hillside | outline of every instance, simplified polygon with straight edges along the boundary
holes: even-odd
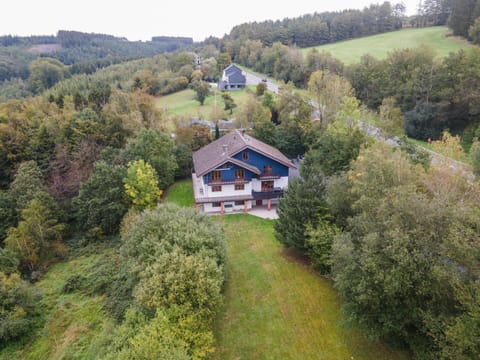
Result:
[[[388,53],[396,49],[412,48],[424,45],[430,46],[436,50],[439,56],[445,56],[452,52],[456,52],[461,49],[469,48],[473,46],[464,40],[449,36],[449,31],[447,27],[428,27],[430,28],[407,29],[360,38],[341,42],[303,49],[304,55],[314,48],[320,51],[325,51],[329,52],[335,57],[347,64],[358,62],[362,55],[367,53],[378,59],[382,59],[386,57]]]

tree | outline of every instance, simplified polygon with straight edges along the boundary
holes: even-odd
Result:
[[[58,82],[63,79],[65,71],[65,66],[59,61],[55,59],[49,58],[45,58],[41,57],[31,62],[29,67],[30,73],[29,81],[34,92],[39,93],[45,90],[50,88]]]
[[[325,176],[331,176],[343,171],[349,170],[351,161],[357,158],[359,154],[361,146],[367,144],[367,138],[359,128],[355,128],[347,132],[339,131],[339,129],[330,125],[325,131],[321,132],[318,138],[312,148],[308,153],[306,160],[309,163],[313,163],[321,169]]]
[[[14,226],[16,222],[15,201],[13,197],[6,191],[0,190],[0,242],[3,242],[3,239],[6,237],[7,231],[10,227]]]
[[[133,207],[137,210],[141,211],[145,209],[150,209],[155,207],[162,193],[162,192],[158,187],[158,177],[154,168],[143,160],[136,160],[128,163],[127,175],[123,180],[126,194],[131,200]]]
[[[207,82],[203,81],[198,81],[196,82],[191,84],[192,89],[195,91],[196,100],[198,100],[203,107],[206,98],[211,94],[211,90],[210,86]]]
[[[173,183],[175,174],[178,168],[175,155],[175,145],[172,139],[167,135],[152,129],[142,129],[138,134],[136,138],[128,144],[127,148],[124,154],[125,161],[139,160],[143,160],[151,165],[156,171],[160,188],[165,189]]]
[[[233,109],[237,106],[234,101],[230,94],[226,92],[223,92],[222,94],[222,98],[224,102],[225,105],[223,110],[230,111],[230,115],[234,114],[233,113]]]
[[[117,233],[123,217],[128,210],[128,202],[124,193],[123,180],[126,175],[126,168],[122,166],[109,165],[105,162],[101,161],[96,163],[94,172],[87,181],[81,184],[80,190],[78,196],[74,198],[73,202],[76,216],[75,218],[80,228],[84,230],[91,230],[98,227],[105,234],[113,234]]]
[[[461,36],[467,38],[469,28],[473,23],[475,19],[475,6],[477,2],[476,0],[457,0],[453,2],[452,11],[449,20],[449,26],[453,31],[454,35]],[[480,14],[476,14],[478,16]]]
[[[306,231],[307,239],[306,241],[307,253],[315,267],[321,274],[329,274],[331,270],[331,259],[332,246],[335,235],[336,235],[340,232],[337,227],[325,219],[320,219],[315,227],[308,225]]]
[[[175,174],[175,178],[178,179],[189,178],[187,177],[191,176],[193,165],[192,152],[191,148],[187,145],[183,144],[177,144],[175,152],[176,161],[178,166]]]
[[[267,89],[267,87],[266,83],[262,81],[263,82],[258,83],[256,87],[256,96],[258,97],[263,96]]]
[[[480,177],[480,143],[477,139],[472,145],[470,151],[470,157],[472,165],[473,171],[473,172],[477,178]]]
[[[398,136],[403,134],[403,128],[404,130],[403,121],[403,115],[400,108],[396,107],[396,100],[392,97],[383,99],[382,104],[379,109],[380,114],[380,121],[379,125],[381,129],[385,131],[387,135],[392,136]]]
[[[284,197],[280,200],[277,209],[279,218],[274,224],[275,236],[284,246],[294,248],[303,252],[306,252],[308,248],[308,236],[307,229],[316,227],[322,215],[326,215],[327,209],[327,205],[325,199],[325,187],[323,174],[312,166],[307,165],[301,168],[301,177],[290,182],[288,189],[285,193]]]
[[[43,176],[35,161],[27,161],[22,163],[21,163],[15,175],[14,181],[11,183],[10,190],[10,194],[16,203],[16,210],[19,216],[22,211],[35,196],[38,192],[46,191]]]
[[[353,97],[353,89],[348,80],[338,75],[325,71],[318,70],[311,74],[308,83],[308,90],[313,96],[315,100],[318,113],[319,113],[322,126],[326,127],[327,124],[332,121],[334,116],[339,110],[343,97]]]
[[[29,273],[49,263],[54,257],[64,255],[64,250],[62,239],[65,225],[59,222],[59,211],[53,198],[46,193],[38,193],[27,205],[22,211],[21,215],[21,219],[16,228],[10,228],[5,239],[6,248],[16,253],[20,260],[22,268]]]
[[[448,347],[451,355],[446,358],[460,358],[465,348],[453,350],[450,346],[457,338],[459,327],[452,326],[450,334],[445,328],[464,320],[463,326],[469,326],[464,315],[471,309],[475,312],[474,300],[464,298],[465,290],[470,292],[478,270],[478,261],[471,253],[476,245],[476,229],[480,222],[477,210],[480,190],[476,184],[468,184],[468,180],[453,174],[447,167],[432,167],[427,174],[418,166],[412,165],[404,154],[383,144],[376,144],[361,153],[348,173],[353,213],[345,232],[334,237],[332,260],[334,278],[338,289],[346,301],[345,309],[351,316],[373,335],[399,343],[407,343],[417,356],[437,358],[439,349]]]
[[[476,18],[474,23],[470,26],[468,33],[469,37],[472,41],[474,43],[478,45],[480,44],[480,17],[479,17],[477,18]]]

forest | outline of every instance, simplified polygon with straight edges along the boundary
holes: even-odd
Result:
[[[162,196],[175,181],[190,177],[192,165],[191,153],[221,135],[202,125],[185,126],[181,116],[169,116],[155,105],[155,98],[191,88],[200,104],[211,94],[209,83],[217,81],[226,65],[234,62],[278,80],[281,85],[277,95],[258,84],[234,118],[235,126],[245,128],[255,137],[278,148],[290,158],[304,158],[298,179],[293,180],[278,207],[279,219],[273,224],[278,242],[306,258],[318,274],[331,280],[344,302],[344,310],[350,322],[361,327],[366,334],[421,359],[468,359],[480,357],[479,219],[480,135],[480,51],[478,46],[439,58],[430,47],[394,50],[384,60],[365,55],[358,63],[347,66],[330,54],[313,49],[304,55],[299,48],[411,26],[449,25],[453,34],[479,44],[480,0],[433,0],[423,2],[416,17],[405,18],[401,7],[387,2],[357,11],[314,14],[292,19],[238,25],[222,39],[210,38],[196,45],[188,38],[154,37],[147,43],[130,43],[112,36],[64,31],[49,37],[0,37],[0,60],[0,176],[0,346],[14,351],[32,339],[45,323],[41,301],[49,296],[36,287],[54,265],[81,254],[107,248],[94,262],[89,273],[69,275],[60,288],[62,295],[102,296],[102,309],[113,321],[112,329],[98,340],[97,358],[114,359],[148,358],[209,359],[215,351],[214,329],[227,284],[227,246],[221,224],[190,209],[162,203]],[[364,124],[375,124],[384,138],[396,138],[395,148],[365,135]],[[60,46],[58,50],[41,55],[24,51],[29,47],[48,44]],[[430,140],[432,150],[445,155],[440,162],[411,139]],[[472,178],[451,169],[452,157],[465,161]],[[232,98],[223,94],[225,111],[233,109]]]

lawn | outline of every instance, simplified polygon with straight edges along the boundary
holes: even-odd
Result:
[[[166,192],[165,197],[165,201],[176,204],[176,205],[184,207],[193,207],[195,203],[194,202],[193,190],[192,186],[192,182],[191,178],[187,179],[181,180],[173,184]]]
[[[464,40],[452,37],[446,37],[449,31],[447,27],[428,27],[430,28],[412,29],[407,29],[360,38],[316,47],[320,51],[328,51],[335,57],[347,64],[357,63],[363,54],[367,53],[378,59],[382,59],[386,57],[388,53],[395,49],[414,48],[423,45],[427,45],[435,49],[439,56],[445,56],[453,52],[473,46]],[[307,48],[303,50],[305,55],[311,48]]]
[[[318,275],[299,257],[288,253],[274,238],[272,220],[265,220],[248,215],[230,215],[217,219],[224,227],[228,243],[228,278],[226,287],[224,308],[216,323],[217,351],[213,359],[385,359],[408,359],[407,355],[393,351],[380,343],[366,340],[360,331],[344,324],[345,318],[340,308],[341,302],[330,281]]]
[[[190,89],[185,90],[175,93],[157,98],[155,101],[157,108],[163,109],[169,115],[176,115],[187,116],[193,118],[210,119],[215,117],[215,109],[217,109],[217,113],[220,118],[229,119],[235,116],[246,102],[249,95],[254,93],[256,87],[248,86],[246,89],[238,91],[230,91],[229,93],[237,106],[233,111],[232,115],[227,111],[223,111],[224,103],[221,97],[221,91],[215,89],[214,94],[216,94],[207,97],[203,106],[195,99],[195,92]]]

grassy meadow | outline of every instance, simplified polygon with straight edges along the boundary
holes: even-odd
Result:
[[[218,360],[243,359],[408,359],[407,355],[390,349],[381,343],[367,340],[358,329],[345,325],[345,318],[341,310],[341,301],[331,281],[316,274],[302,258],[285,250],[273,235],[273,220],[266,220],[247,215],[228,215],[217,220],[224,226],[228,244],[228,277],[225,294],[226,298],[224,308],[216,324],[217,351],[214,358]]]
[[[54,265],[36,285],[43,295],[41,302],[42,314],[35,329],[32,329],[31,335],[18,341],[9,343],[6,347],[0,350],[0,359],[10,360],[15,359],[95,359],[99,349],[103,346],[102,339],[114,329],[115,322],[106,312],[103,308],[104,304],[104,296],[88,296],[78,292],[64,293],[63,288],[65,283],[71,276],[91,273],[94,266],[104,253],[114,250],[99,248],[92,254],[81,255],[64,262]]]
[[[250,94],[254,94],[255,90],[255,86],[248,86],[245,90],[233,91],[228,92],[233,99],[237,107],[233,109],[233,113],[231,116],[229,111],[223,111],[224,104],[221,91],[214,89],[214,94],[207,97],[203,106],[195,99],[195,92],[190,89],[183,90],[166,96],[158,97],[155,101],[156,107],[166,112],[170,116],[175,115],[180,116],[184,116],[192,118],[211,119],[217,117],[225,119],[229,119],[235,116],[246,102]]]
[[[428,27],[430,28],[410,29],[404,29],[397,31],[370,36],[316,47],[320,51],[327,51],[346,64],[350,64],[358,62],[362,56],[367,53],[376,58],[381,59],[386,58],[387,54],[395,49],[414,48],[422,45],[426,45],[435,49],[439,56],[445,56],[449,53],[468,48],[473,46],[466,41],[455,37],[447,36],[449,33],[448,27]],[[303,51],[305,55],[311,48],[306,48]]]

